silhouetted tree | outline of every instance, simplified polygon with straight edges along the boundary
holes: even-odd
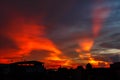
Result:
[[[79,66],[75,69],[82,71],[84,70],[83,66]]]
[[[84,80],[84,68],[82,66],[78,66],[75,70],[73,77],[73,80],[75,79],[76,80]]]
[[[89,62],[86,66],[86,72],[85,76],[86,74],[85,80],[92,80],[93,75],[92,73],[93,71],[92,70],[92,66]]]
[[[91,70],[92,68],[92,66],[89,62],[86,66],[86,70]]]

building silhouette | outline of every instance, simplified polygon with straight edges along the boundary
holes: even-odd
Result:
[[[110,64],[110,68],[115,69],[120,69],[120,62],[114,62],[116,63]]]
[[[120,80],[120,62],[116,62],[112,64],[110,64],[111,73],[114,74],[111,76],[115,76],[112,78],[115,80]]]
[[[10,70],[10,65],[8,64],[0,64],[0,74],[9,74]]]
[[[22,73],[40,73],[45,71],[45,68],[43,63],[42,62],[34,61],[23,61],[21,62],[17,62],[10,64],[10,72],[12,73],[16,73],[14,74],[19,73],[21,74]]]

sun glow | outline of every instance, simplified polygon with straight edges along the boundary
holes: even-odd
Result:
[[[85,38],[77,42],[79,42],[79,48],[76,49],[76,52],[80,54],[79,55],[80,60],[87,62],[85,63],[87,64],[88,63],[92,64],[93,67],[109,67],[109,63],[104,61],[99,60],[94,58],[92,52],[91,54],[91,50],[94,44],[94,38],[88,38],[90,37],[86,38]]]

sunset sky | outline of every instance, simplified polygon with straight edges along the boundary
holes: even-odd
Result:
[[[13,62],[27,60],[25,61],[33,60],[40,61],[44,62],[46,67],[57,67],[61,65],[63,66],[70,67],[75,67],[78,65],[83,65],[83,66],[88,63],[90,63],[95,67],[108,67],[110,63],[116,62],[120,62],[120,0],[0,0],[0,63],[11,63]]]

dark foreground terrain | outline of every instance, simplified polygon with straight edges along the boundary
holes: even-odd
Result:
[[[52,69],[46,70],[47,69],[43,67],[45,66],[41,63],[33,61],[28,61],[30,62],[19,62],[8,65],[10,66],[1,64],[0,69],[0,80],[120,80],[120,63],[115,63],[110,65],[110,68],[91,68],[93,67],[89,64],[86,65],[86,69],[85,69],[81,66],[79,66],[75,69],[69,69],[61,67],[60,67],[56,70]]]

